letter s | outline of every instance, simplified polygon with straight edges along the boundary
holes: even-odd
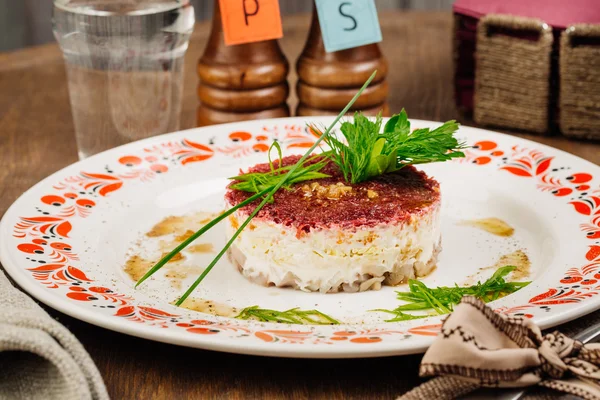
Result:
[[[343,6],[347,5],[351,5],[351,3],[349,2],[344,2],[340,4],[339,9],[338,9],[340,14],[343,16],[351,19],[353,23],[353,26],[350,28],[344,28],[345,31],[351,31],[356,29],[357,27],[357,23],[356,19],[352,16],[348,14],[345,14],[343,10]]]

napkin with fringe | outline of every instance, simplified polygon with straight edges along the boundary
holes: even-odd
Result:
[[[445,320],[439,335],[423,357],[419,372],[421,377],[435,377],[400,397],[399,400],[434,399],[438,400],[455,399],[482,387],[495,388],[520,388],[534,386],[572,395],[588,400],[600,399],[600,344],[583,344],[557,331],[544,335],[530,319],[504,315],[495,312],[479,299],[470,296],[465,298]],[[549,398],[547,392],[538,398]]]
[[[0,268],[0,399],[56,399],[67,400],[72,399],[83,400],[87,399],[102,400],[109,398],[101,376],[91,358],[79,341],[68,330],[49,315],[29,297],[14,287]]]

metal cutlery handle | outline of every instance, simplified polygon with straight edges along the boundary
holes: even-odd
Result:
[[[600,338],[600,323],[592,326],[588,328],[573,336],[573,339],[577,340],[585,344],[592,342],[599,338]]]

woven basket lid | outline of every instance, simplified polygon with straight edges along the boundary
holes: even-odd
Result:
[[[598,0],[482,0],[456,0],[453,6],[454,12],[476,18],[480,18],[488,14],[508,14],[518,16],[534,18],[539,18],[555,28],[565,28],[571,24],[580,23],[587,23],[589,24],[600,23],[600,5]]]

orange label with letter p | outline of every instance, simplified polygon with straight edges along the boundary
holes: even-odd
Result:
[[[281,38],[283,35],[281,18],[278,0],[219,0],[222,21],[224,32],[225,45],[233,45]]]

